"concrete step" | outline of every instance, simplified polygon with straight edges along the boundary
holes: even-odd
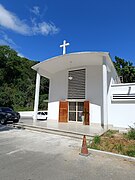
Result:
[[[75,138],[80,139],[82,139],[84,134],[85,135],[86,135],[87,139],[93,139],[93,136],[92,135],[75,132],[63,130],[57,129],[48,128],[34,125],[32,125],[17,123],[19,124],[13,124],[12,126],[17,128],[26,129],[30,130],[35,131],[41,132],[54,134],[64,136]]]

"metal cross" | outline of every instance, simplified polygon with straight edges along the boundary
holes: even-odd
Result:
[[[64,40],[62,45],[59,46],[63,48],[63,55],[66,54],[66,46],[71,45],[68,43],[66,43],[66,40]]]

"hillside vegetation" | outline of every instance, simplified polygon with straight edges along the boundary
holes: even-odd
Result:
[[[37,63],[39,62],[35,61],[32,61],[26,58],[18,56],[18,53],[14,50],[12,49],[8,46],[0,46],[0,106],[6,106],[11,107],[17,111],[22,110],[33,110],[34,103],[35,85],[36,72],[35,71],[30,68]],[[39,109],[46,109],[46,104],[44,100],[48,99],[48,85],[49,83],[47,79],[42,77],[41,80],[40,94],[40,98]]]

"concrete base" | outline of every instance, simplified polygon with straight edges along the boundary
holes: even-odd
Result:
[[[100,126],[84,125],[81,123],[57,123],[53,121],[52,123],[49,119],[49,121],[41,121],[37,120],[34,124],[32,119],[21,119],[19,125],[26,126],[28,126],[32,128],[36,128],[53,131],[58,132],[66,133],[70,135],[72,134],[81,136],[81,138],[84,134],[85,135],[89,137],[94,137],[96,135],[101,135],[106,131]]]

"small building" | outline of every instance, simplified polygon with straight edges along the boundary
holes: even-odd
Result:
[[[90,125],[95,124],[107,128],[110,126],[121,127],[127,127],[135,122],[134,118],[135,116],[135,84],[121,84],[119,80],[118,76],[110,56],[108,52],[80,52],[76,53],[66,54],[48,59],[33,66],[32,68],[37,71],[36,90],[35,97],[34,116],[34,120],[36,120],[36,116],[38,109],[39,92],[40,82],[40,76],[47,77],[49,80],[49,91],[48,114],[48,121],[52,121],[58,123],[64,122],[65,123],[71,122],[78,123],[82,123],[82,125]]]

